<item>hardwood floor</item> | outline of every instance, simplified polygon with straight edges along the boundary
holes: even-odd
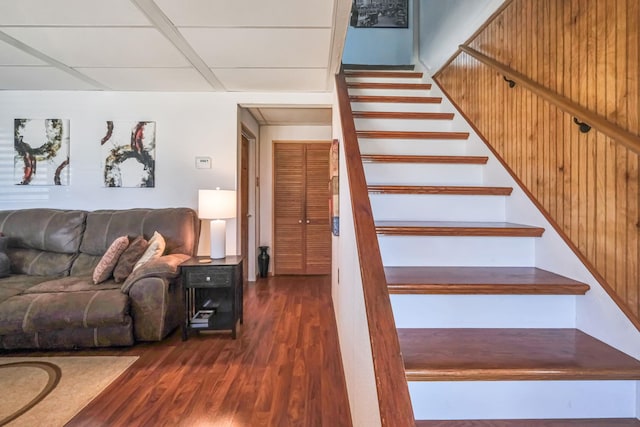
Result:
[[[232,340],[229,334],[207,334],[193,335],[185,342],[181,342],[179,331],[161,343],[140,344],[128,349],[90,350],[72,353],[86,355],[121,354],[141,356],[134,365],[77,415],[67,426],[213,426],[217,427],[292,426],[350,426],[351,422],[332,306],[329,276],[282,276],[261,280],[245,287],[245,318],[237,340]],[[55,351],[56,355],[70,353]]]

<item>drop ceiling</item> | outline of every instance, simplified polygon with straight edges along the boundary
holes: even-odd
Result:
[[[0,90],[103,90],[126,91],[257,91],[325,92],[331,90],[334,74],[339,66],[347,25],[351,0],[39,0],[0,0]]]

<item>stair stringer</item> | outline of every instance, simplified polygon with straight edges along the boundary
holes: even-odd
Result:
[[[589,284],[592,290],[576,299],[576,327],[588,334],[637,359],[640,359],[640,332],[613,300],[599,282],[559,234],[555,226],[543,214],[501,162],[487,146],[482,138],[466,120],[462,113],[431,78],[425,77],[426,82],[434,82],[429,96],[442,96],[441,112],[457,112],[453,126],[453,130],[461,132],[469,132],[470,136],[467,144],[466,155],[475,155],[488,156],[489,160],[483,171],[484,185],[510,186],[514,189],[512,195],[505,200],[505,221],[537,226],[545,228],[545,233],[535,241],[535,266]],[[638,412],[640,415],[640,395],[638,395]]]

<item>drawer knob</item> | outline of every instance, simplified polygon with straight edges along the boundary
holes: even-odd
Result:
[[[207,283],[208,282],[212,279],[208,276],[206,278]]]

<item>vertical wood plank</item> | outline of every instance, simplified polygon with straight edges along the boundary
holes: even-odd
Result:
[[[606,228],[606,175],[605,171],[606,163],[606,137],[599,133],[596,136],[596,236],[596,255],[595,262],[596,268],[604,277],[606,265],[606,246],[605,242]],[[597,99],[595,108],[598,114],[604,115],[606,110],[606,88],[605,84],[606,62],[606,28],[602,24],[606,22],[606,4],[599,1],[595,3],[596,13],[596,20],[599,24],[595,35],[596,39],[596,97]]]
[[[640,301],[638,266],[639,249],[640,241],[639,234],[640,214],[638,204],[638,196],[640,189],[639,185],[638,162],[638,156],[630,152],[627,161],[627,214],[627,251],[625,255],[627,260],[627,299],[628,305],[637,315],[640,311]]]
[[[548,210],[552,217],[557,217],[557,202],[558,196],[556,182],[557,184],[558,167],[556,145],[557,145],[556,128],[556,107],[553,105],[549,105],[548,115],[549,131],[547,141],[549,156],[549,161],[547,168],[549,175],[548,189],[549,191],[549,201]],[[556,46],[557,30],[556,22],[557,16],[557,6],[555,0],[549,0],[549,6],[548,21],[549,31],[547,41],[548,50],[546,58],[547,87],[557,91],[557,80],[555,76],[555,59],[557,56],[557,44]]]
[[[569,237],[573,238],[571,231],[572,222],[571,219],[572,195],[572,171],[574,167],[571,150],[572,132],[572,127],[570,123],[571,118],[564,114],[562,114],[564,125],[564,173],[564,213],[563,230]],[[564,40],[564,62],[563,77],[564,96],[571,98],[571,75],[572,67],[571,56],[573,19],[572,18],[572,8],[573,2],[564,1],[564,17],[563,28],[565,29]]]
[[[607,196],[606,217],[607,226],[606,231],[606,264],[605,277],[620,293],[620,284],[616,283],[615,279],[616,275],[616,261],[615,257],[616,249],[616,202],[617,198],[616,187],[616,146],[615,142],[607,138],[606,171],[606,192]],[[617,7],[617,0],[606,0],[607,13],[606,14],[606,76],[616,76],[616,26],[615,19]],[[616,78],[606,78],[606,117],[613,121],[616,114]]]
[[[640,210],[638,157],[594,129],[588,134],[580,134],[572,116],[561,111],[519,86],[510,90],[499,75],[465,55],[463,59],[454,61],[442,74],[441,82],[511,168],[599,273],[636,314],[640,314]],[[638,26],[640,19],[640,2],[632,0],[516,0],[475,39],[478,48],[515,70],[632,132],[640,133],[640,117],[638,110],[640,99],[640,44]]]

